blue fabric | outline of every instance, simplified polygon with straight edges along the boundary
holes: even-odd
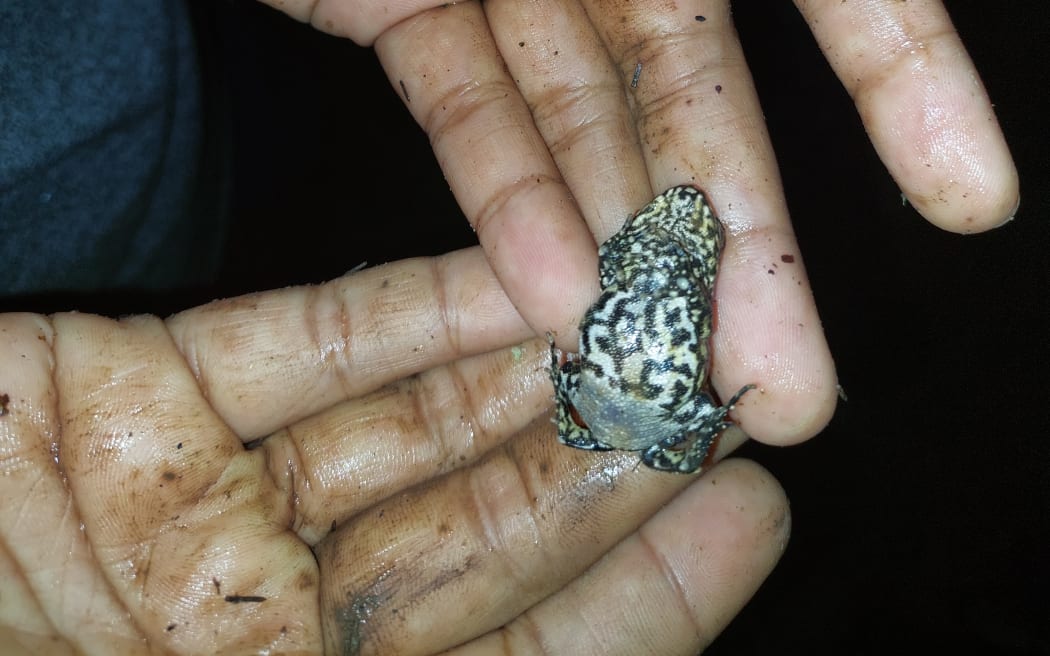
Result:
[[[197,194],[203,146],[202,93],[193,31],[187,7],[179,0],[6,0],[0,3],[0,295],[119,288],[154,289],[203,282],[214,270],[222,216],[204,214]]]

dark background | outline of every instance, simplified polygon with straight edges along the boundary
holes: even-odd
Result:
[[[892,653],[922,647],[965,653],[1050,654],[1050,486],[1047,432],[1048,353],[1047,194],[1047,10],[1038,2],[978,3],[955,1],[947,5],[981,73],[1021,172],[1022,205],[1014,223],[984,235],[961,237],[932,227],[907,205],[873,151],[852,106],[792,5],[786,2],[735,2],[734,12],[780,162],[787,200],[847,398],[822,436],[787,450],[752,444],[743,450],[778,476],[792,500],[794,533],[782,562],[758,595],[707,653]],[[441,252],[476,243],[432,155],[426,136],[415,124],[381,71],[373,52],[321,34],[251,2],[227,3],[223,50],[232,72],[239,166],[236,217],[220,288],[221,295],[327,280],[366,260],[369,264]],[[393,193],[403,213],[393,222],[386,212]]]
[[[1014,223],[984,235],[961,237],[932,227],[907,205],[874,153],[851,105],[792,5],[786,2],[737,2],[733,9],[779,159],[791,214],[847,399],[818,438],[785,450],[751,444],[742,450],[776,474],[792,499],[794,533],[779,569],[707,653],[896,653],[908,648],[935,648],[961,653],[1050,654],[1050,448],[1047,441],[1048,344],[1048,214],[1047,63],[1048,12],[1043,2],[976,3],[952,0],[948,7],[983,77],[1020,170],[1023,203]],[[388,83],[372,51],[322,34],[248,0],[229,0],[216,4],[212,54],[228,73],[236,158],[234,218],[221,277],[214,288],[164,296],[119,311],[171,312],[211,298],[333,278],[357,265],[438,253],[476,243],[431,153],[429,143]],[[401,212],[395,221],[387,214],[392,194]]]

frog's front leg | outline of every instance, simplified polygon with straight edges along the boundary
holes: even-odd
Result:
[[[560,363],[560,354],[554,345],[553,336],[547,333],[551,356],[551,377],[555,393],[555,414],[551,421],[557,426],[558,439],[561,443],[578,449],[603,451],[612,449],[612,447],[594,438],[589,428],[580,425],[574,416],[573,396],[579,387],[580,364],[576,361],[568,360],[564,363]]]

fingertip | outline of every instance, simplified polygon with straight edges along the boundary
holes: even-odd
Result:
[[[1014,219],[1020,206],[1019,180],[1016,168],[1007,153],[1004,161],[997,162],[990,167],[990,173],[985,179],[969,184],[961,180],[950,179],[930,192],[922,193],[916,190],[904,191],[905,196],[920,215],[934,225],[944,230],[960,234],[976,234],[1002,227]]]
[[[931,36],[924,47],[901,51],[881,69],[872,69],[855,97],[873,143],[890,172],[914,208],[928,221],[945,230],[962,234],[980,233],[1003,224],[1016,210],[1019,200],[1017,171],[989,97],[974,66],[956,33],[952,32]]]
[[[792,531],[790,505],[783,487],[766,469],[748,459],[730,459],[719,464],[694,482],[640,529],[638,542],[626,541],[606,558],[612,561],[645,562],[631,556],[631,551],[638,548],[638,557],[647,556],[659,569],[667,585],[660,585],[656,577],[646,579],[648,585],[636,603],[644,609],[679,607],[686,613],[676,624],[677,639],[668,639],[659,653],[680,653],[687,637],[695,642],[692,653],[713,641],[748,602],[773,570],[786,549]],[[621,580],[628,582],[631,576],[622,573]]]
[[[790,506],[786,491],[772,473],[756,462],[745,458],[726,458],[690,484],[689,488],[677,496],[652,520],[640,530],[651,533],[648,537],[671,546],[698,540],[696,532],[704,526],[704,537],[725,546],[746,543],[768,550],[762,556],[771,568],[786,545],[791,530]],[[729,551],[721,557],[736,562]]]
[[[912,139],[906,139],[913,152],[897,165],[889,167],[910,203],[929,222],[944,230],[961,234],[981,233],[1001,226],[1013,219],[1020,204],[1018,172],[989,102],[981,89],[980,96],[960,100],[951,120],[935,126],[916,126]],[[944,111],[935,107],[937,100],[925,96],[916,100],[918,114]]]
[[[714,360],[711,373],[721,399],[726,400],[747,384],[754,384],[757,388],[746,393],[735,406],[733,417],[750,437],[767,444],[786,445],[802,442],[819,433],[829,422],[835,410],[838,391],[835,364],[827,343],[798,247],[790,233],[783,230],[765,229],[738,233],[725,254],[717,290],[718,311],[714,342]]]
[[[750,408],[741,403],[739,424],[749,437],[765,444],[780,446],[790,446],[804,442],[818,435],[830,422],[837,408],[838,385],[833,384],[818,388],[777,389],[776,396],[765,403],[761,399]],[[757,391],[762,394],[761,386]]]
[[[697,508],[708,514],[713,512],[722,513],[717,525],[728,525],[736,540],[746,539],[766,549],[765,556],[771,569],[785,548],[791,532],[790,504],[786,491],[773,474],[755,461],[742,458],[730,458],[723,461],[693,484],[710,487],[701,494],[703,505],[699,505],[700,498],[690,501],[684,498],[682,502],[685,508]],[[674,525],[686,517],[675,517],[672,509],[677,500],[669,506],[672,517],[668,524]]]

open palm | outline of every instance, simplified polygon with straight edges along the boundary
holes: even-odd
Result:
[[[750,463],[727,463],[700,480],[639,469],[637,455],[586,453],[558,446],[549,419],[550,392],[545,341],[511,345],[531,334],[496,282],[478,248],[428,260],[410,260],[350,275],[322,286],[280,290],[208,304],[169,318],[131,317],[119,321],[83,314],[0,315],[0,441],[3,631],[27,653],[321,653],[429,654],[459,645],[467,652],[491,642],[542,643],[555,652],[695,649],[715,636],[768,573],[787,539],[787,503],[769,475]]]

